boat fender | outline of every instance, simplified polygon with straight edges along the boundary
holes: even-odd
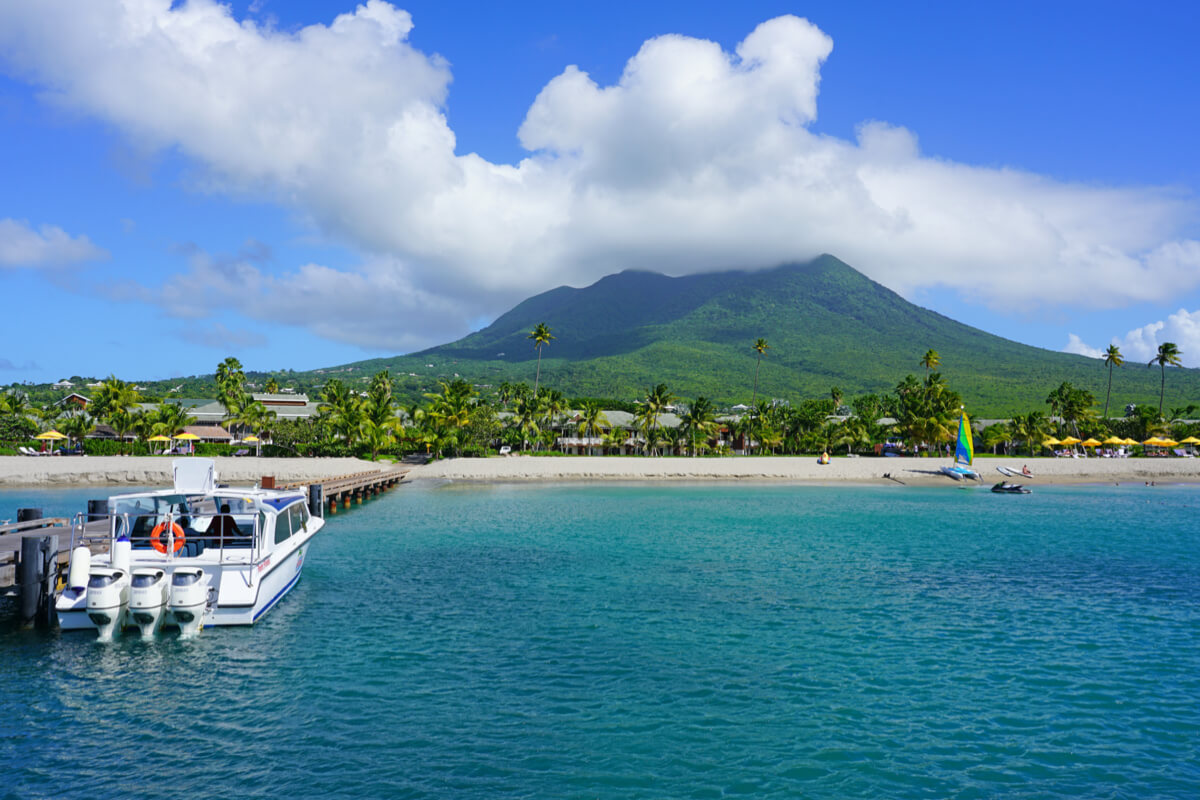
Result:
[[[80,593],[86,588],[90,571],[91,552],[87,546],[76,546],[71,555],[67,585]]]
[[[131,542],[127,537],[122,536],[117,539],[112,548],[110,563],[111,567],[127,573],[129,572],[131,556]]]
[[[161,537],[167,526],[165,522],[161,522],[153,529],[151,537],[151,544],[154,549],[160,553],[166,554],[167,546],[162,540]],[[170,527],[174,537],[173,553],[177,553],[186,544],[184,532],[178,523],[171,522]]]

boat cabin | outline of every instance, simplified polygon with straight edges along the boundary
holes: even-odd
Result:
[[[108,510],[112,520],[111,534],[114,541],[123,536],[128,537],[133,551],[155,550],[169,558],[216,557],[220,560],[257,561],[296,534],[307,531],[310,517],[304,492],[218,490],[195,494],[167,491],[121,495],[110,498]]]

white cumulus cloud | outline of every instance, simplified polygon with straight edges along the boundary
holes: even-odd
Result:
[[[1179,347],[1181,364],[1186,367],[1200,367],[1200,310],[1190,312],[1185,309],[1180,309],[1163,320],[1153,322],[1130,331],[1123,337],[1114,337],[1110,343],[1119,347],[1123,356],[1127,361],[1148,362],[1157,354],[1159,345],[1170,341]],[[1101,358],[1103,351],[1085,344],[1076,334],[1070,334],[1068,344],[1063,351]]]
[[[941,285],[999,307],[1076,297],[1090,306],[1162,301],[1200,285],[1200,244],[1183,234],[1198,216],[1192,199],[1170,188],[1073,185],[1016,169],[977,167],[923,155],[914,132],[879,121],[865,121],[853,141],[815,134],[821,66],[832,52],[832,40],[807,20],[787,15],[761,23],[730,53],[711,41],[668,34],[645,42],[612,86],[570,65],[534,98],[518,134],[529,155],[517,164],[495,164],[473,153],[461,154],[443,111],[451,75],[449,65],[410,46],[411,15],[381,0],[370,0],[328,23],[285,32],[235,17],[214,0],[90,0],[0,4],[0,56],[43,90],[46,100],[105,121],[142,146],[176,148],[200,165],[206,190],[270,197],[364,254],[363,268],[348,274],[309,264],[282,278],[261,274],[261,288],[301,297],[332,280],[358,292],[358,311],[322,323],[335,338],[397,348],[434,343],[423,308],[444,311],[435,328],[461,334],[471,319],[495,314],[520,297],[564,283],[580,285],[622,268],[656,269],[674,274],[735,267],[763,267],[831,252],[901,293]],[[396,317],[390,301],[414,312],[410,320]]]
[[[1071,333],[1069,336],[1068,343],[1063,349],[1064,352],[1081,355],[1086,357],[1095,358],[1103,358],[1106,352],[1102,349],[1093,347],[1085,343],[1078,335]]]
[[[73,237],[55,225],[42,225],[36,230],[26,221],[7,218],[0,220],[0,268],[39,267],[55,267],[108,258],[108,252],[94,245],[85,235]]]

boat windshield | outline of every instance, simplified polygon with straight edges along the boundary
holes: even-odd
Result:
[[[243,496],[166,494],[113,498],[112,505],[116,536],[127,535],[135,549],[166,546],[173,539],[177,542],[181,539],[189,549],[181,555],[197,555],[207,549],[252,548],[258,512],[253,498]],[[167,526],[168,520],[179,528]]]

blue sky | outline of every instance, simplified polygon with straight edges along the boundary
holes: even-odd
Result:
[[[1193,3],[1162,3],[1134,12],[1124,3],[892,4],[745,2],[524,4],[298,2],[170,3],[165,0],[0,4],[0,290],[7,301],[0,322],[0,383],[53,380],[75,374],[152,378],[207,372],[230,353],[252,369],[307,369],[440,344],[485,324],[525,296],[563,284],[584,285],[623,267],[685,272],[773,264],[829,251],[914,301],[1000,335],[1046,348],[1091,352],[1115,340],[1133,361],[1165,340],[1178,342],[1188,365],[1200,367],[1200,157],[1196,153],[1200,56],[1190,39],[1200,18]]]

